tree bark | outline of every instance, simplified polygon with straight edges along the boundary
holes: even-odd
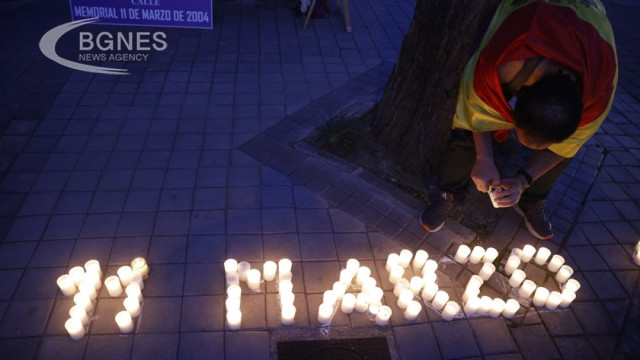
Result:
[[[450,132],[463,68],[471,56],[500,1],[496,0],[418,0],[412,22],[403,42],[398,59],[386,85],[373,126],[378,140],[386,149],[388,154],[408,172],[429,177],[437,166]]]

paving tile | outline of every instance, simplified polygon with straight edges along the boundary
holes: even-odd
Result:
[[[96,170],[92,171],[76,171],[71,173],[66,184],[65,190],[70,191],[94,191],[97,187],[101,172]]]
[[[4,243],[0,245],[0,268],[4,269],[19,268],[26,267],[36,248],[37,242],[22,242],[20,243]]]
[[[227,206],[227,192],[225,188],[220,187],[216,188],[196,188],[194,194],[193,209],[199,210],[220,209],[225,209]]]
[[[602,224],[596,223],[585,223],[583,224],[579,224],[578,227],[583,233],[587,238],[591,244],[597,245],[606,244],[614,244],[617,242],[615,240]]]
[[[30,359],[34,358],[40,341],[38,338],[18,338],[16,339],[4,339],[0,340],[0,354],[3,359]]]
[[[120,359],[127,358],[130,356],[133,345],[133,336],[123,336],[119,334],[117,335],[93,335],[89,337],[86,347],[85,354],[85,359],[106,360],[119,358]]]
[[[225,251],[225,238],[220,236],[189,235],[188,239],[187,254],[187,262],[199,262],[222,261],[226,260]]]
[[[262,197],[261,199],[263,208],[292,208],[294,204],[293,200],[292,187],[290,186],[263,186],[261,189],[261,193]]]
[[[144,285],[143,294],[150,297],[157,296],[179,296],[183,293],[183,288],[185,265],[181,264],[155,264],[152,269],[152,273],[146,281]]]
[[[481,353],[475,340],[470,326],[468,321],[461,320],[463,321],[455,321],[447,323],[439,323],[433,324],[434,333],[444,358],[455,358],[475,356],[480,356]]]
[[[120,297],[116,298],[99,298],[94,306],[94,319],[90,324],[88,331],[90,335],[99,334],[101,335],[106,334],[120,334],[119,329],[114,319],[117,313],[124,310],[124,306],[123,303],[124,297]],[[138,326],[139,320],[134,319],[134,326]]]
[[[265,234],[263,237],[263,245],[264,259],[275,261],[284,258],[288,258],[294,261],[299,261],[301,258],[301,247],[298,234]]]
[[[166,172],[165,178],[163,186],[165,189],[180,188],[191,188],[195,185],[196,177],[196,169],[168,169]]]
[[[177,210],[189,210],[192,208],[193,192],[191,189],[170,189],[162,191],[162,192],[158,209],[162,211]]]
[[[541,325],[530,325],[517,328],[512,330],[512,334],[521,352],[522,357],[525,359],[542,359],[559,358],[560,355],[546,331]]]
[[[175,359],[178,353],[179,335],[177,334],[139,334],[135,337],[131,359]]]
[[[52,215],[50,221],[44,234],[44,238],[51,239],[73,239],[78,237],[86,216],[83,214],[72,214],[67,215]]]
[[[373,259],[368,240],[367,233],[336,233],[334,236],[334,240],[339,259],[345,261],[351,258],[355,258],[361,260]]]
[[[135,172],[132,181],[131,185],[131,189],[160,189],[163,183],[165,175],[165,169],[145,169],[142,165],[144,164],[139,164],[138,168]]]
[[[55,206],[60,194],[57,192],[46,192],[44,193],[31,193],[27,196],[22,205],[19,215],[37,215],[48,214],[52,212]]]
[[[84,352],[84,349],[87,343],[87,336],[79,340],[73,340],[68,336],[60,336],[44,337],[38,353],[37,359],[50,359],[54,358],[59,359],[78,359],[82,357]]]
[[[587,334],[592,335],[610,334],[616,332],[616,328],[607,311],[600,302],[590,301],[588,302],[579,302],[571,304],[571,308]]]
[[[227,250],[226,254],[227,258],[233,258],[239,261],[261,262],[263,258],[262,247],[262,236],[258,235],[229,235],[227,238]]]
[[[75,305],[72,297],[63,297],[65,298],[60,298],[55,301],[51,314],[47,324],[46,333],[48,335],[68,335],[68,334],[65,328],[65,323],[69,316],[69,311],[71,307]]]
[[[23,271],[21,270],[0,270],[0,299],[7,300],[11,299],[20,281]]]
[[[300,242],[300,252],[302,259],[306,261],[313,260],[337,260],[337,256],[333,238],[333,234],[327,233],[319,233],[317,234],[302,234],[299,236]]]
[[[186,258],[187,239],[184,237],[160,237],[156,236],[151,239],[149,251],[147,259],[149,263],[184,263]]]
[[[598,251],[611,270],[632,270],[637,269],[637,267],[623,246],[619,245],[604,245],[600,246],[596,246],[597,251]]]
[[[269,334],[265,331],[242,331],[238,332],[225,332],[225,358],[231,358],[252,359],[257,360],[262,359],[266,360],[270,358],[269,347]]]
[[[147,237],[119,237],[114,240],[110,255],[109,256],[109,265],[120,265],[129,264],[133,258],[140,256],[146,257],[147,251],[149,247],[150,239]]]
[[[72,266],[82,265],[87,261],[91,259],[95,259],[99,261],[102,266],[108,263],[109,256],[113,243],[113,238],[83,238],[76,240],[74,247],[68,262],[69,266],[74,267]]]
[[[50,216],[31,216],[27,217],[17,217],[12,224],[8,234],[7,233],[6,241],[18,241],[39,240],[46,226]]]
[[[479,345],[483,355],[487,355],[517,352],[518,350],[503,319],[478,319],[469,321]]]
[[[117,233],[118,236],[137,236],[152,235],[154,228],[154,224],[156,216],[152,211],[147,213],[123,213],[118,226]]]
[[[224,296],[183,296],[180,326],[180,332],[200,332],[219,331],[223,329],[225,325]]]
[[[139,319],[137,333],[177,332],[179,329],[182,297],[164,297],[162,298],[145,298],[142,307],[143,312]]]
[[[183,293],[185,295],[205,295],[224,294],[225,290],[225,281],[224,268],[222,263],[192,263],[186,265],[185,282]]]
[[[594,359],[594,360],[599,358],[593,348],[588,341],[584,338],[572,338],[561,337],[557,338],[553,338],[563,358],[568,359]]]
[[[330,209],[329,212],[333,226],[334,232],[362,232],[366,230],[363,223],[357,219],[340,209]]]
[[[56,281],[59,276],[65,273],[64,268],[27,268],[24,272],[15,293],[14,298],[19,299],[31,299],[54,298],[58,290]]]
[[[296,232],[296,219],[294,209],[282,208],[268,208],[261,210],[262,216],[262,229],[263,233],[291,233]]]
[[[180,336],[180,340],[178,358],[186,360],[211,359],[220,357],[224,350],[224,333],[220,332],[206,332],[204,333],[182,333]]]
[[[103,237],[115,235],[121,214],[117,213],[110,213],[106,214],[88,214],[81,229],[80,236],[87,237]]]
[[[382,259],[386,260],[389,254],[394,253],[400,254],[398,253],[404,248],[398,244],[384,235],[377,232],[369,232],[368,235],[372,253],[376,259]],[[430,253],[430,259],[432,256]]]
[[[617,280],[613,273],[609,272],[585,272],[584,275],[599,299],[603,300],[620,299],[627,298],[628,294]]]
[[[217,234],[224,233],[225,229],[225,225],[224,218],[225,212],[221,210],[212,210],[208,211],[194,211],[191,215],[191,220],[189,228],[189,234]],[[235,221],[233,225],[237,225]]]
[[[331,232],[333,231],[329,216],[325,209],[296,209],[296,215],[298,227],[298,231],[301,233],[312,232]]]
[[[158,212],[156,218],[154,230],[154,234],[159,235],[186,235],[189,231],[190,211],[167,211],[165,212]]]
[[[573,246],[571,247],[567,247],[567,250],[576,263],[579,270],[583,271],[604,270],[608,270],[607,264],[605,262],[593,246]]]
[[[93,197],[93,192],[63,192],[60,197],[54,211],[52,212],[60,214],[86,213],[88,210]]]
[[[307,262],[303,263],[304,278],[305,288],[307,293],[322,293],[327,290],[332,289],[333,284],[339,277],[339,273],[340,269],[337,262],[333,261],[324,261],[322,262]],[[321,277],[316,276],[316,274],[325,274],[325,276]]]
[[[0,325],[0,336],[2,339],[33,336],[41,336],[44,330],[46,322],[50,313],[54,299],[42,299],[40,300],[29,300],[13,301],[9,306]]]
[[[627,317],[632,318],[634,316],[627,313],[628,310],[633,311],[633,307],[630,307],[629,301],[625,300],[621,300],[617,301],[608,301],[603,303],[609,314],[619,330],[622,330],[626,321]]]
[[[40,242],[30,262],[30,266],[39,267],[45,267],[66,266],[73,248],[75,244],[75,240],[59,240],[57,241],[52,241]]]
[[[394,333],[399,352],[400,357],[407,360],[414,359],[418,360],[427,358],[432,359],[442,359],[438,346],[431,324],[414,324],[416,325],[402,326],[398,326],[394,327]]]
[[[583,331],[573,312],[569,309],[565,309],[552,311],[538,311],[538,312],[551,336],[583,335]]]

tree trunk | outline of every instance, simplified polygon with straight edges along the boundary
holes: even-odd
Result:
[[[500,1],[496,0],[417,0],[414,17],[402,45],[399,57],[389,78],[374,123],[374,131],[379,141],[386,149],[389,155],[408,172],[430,176],[438,163],[451,129],[462,71],[490,20]]]

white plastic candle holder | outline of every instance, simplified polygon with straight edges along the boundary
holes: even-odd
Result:
[[[551,252],[548,248],[544,247],[540,247],[537,252],[534,260],[536,264],[540,266],[544,265],[551,254]]]
[[[453,301],[448,301],[442,311],[442,318],[446,321],[452,321],[460,311],[460,305],[457,303]]]
[[[422,308],[421,304],[417,301],[413,300],[411,300],[407,305],[404,311],[404,315],[405,319],[409,321],[413,321],[417,319],[419,315]]]
[[[388,325],[392,312],[391,308],[387,306],[381,306],[376,315],[375,320],[377,325],[379,326],[383,326]]]
[[[425,264],[428,259],[428,254],[425,250],[419,249],[415,254],[412,264],[415,271],[421,271]]]
[[[421,296],[422,300],[426,302],[431,302],[435,296],[439,289],[438,285],[434,283],[427,283],[422,291]]]
[[[468,246],[463,244],[459,246],[454,258],[455,261],[461,264],[463,264],[467,261],[470,254],[471,254],[471,250]]]
[[[535,247],[529,244],[527,244],[522,248],[522,253],[520,257],[522,262],[526,263],[530,262],[534,255],[536,251]]]
[[[479,246],[474,246],[470,255],[469,256],[469,262],[472,264],[476,264],[480,262],[484,256],[485,254],[485,250],[483,247]]]
[[[406,249],[403,249],[400,253],[399,265],[403,267],[403,268],[407,268],[412,260],[413,254],[410,250]]]
[[[71,296],[75,294],[77,290],[74,282],[72,277],[67,274],[65,274],[57,278],[57,284],[60,289],[60,290],[64,296]]]
[[[483,257],[481,261],[484,263],[492,263],[496,259],[499,254],[499,253],[496,248],[490,247],[488,248],[487,248]]]
[[[78,340],[84,337],[85,333],[85,329],[83,324],[81,320],[77,318],[72,317],[65,322],[65,328],[72,340]]]
[[[341,304],[341,311],[346,314],[349,314],[353,312],[357,299],[355,295],[351,293],[348,293],[343,296]]]

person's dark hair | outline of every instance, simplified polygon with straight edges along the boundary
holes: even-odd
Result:
[[[561,74],[553,74],[542,78],[532,85],[522,88],[515,105],[515,125],[523,130],[532,138],[542,142],[558,143],[563,141],[573,134],[578,127],[582,115],[583,105],[580,92],[577,85],[568,76]]]

